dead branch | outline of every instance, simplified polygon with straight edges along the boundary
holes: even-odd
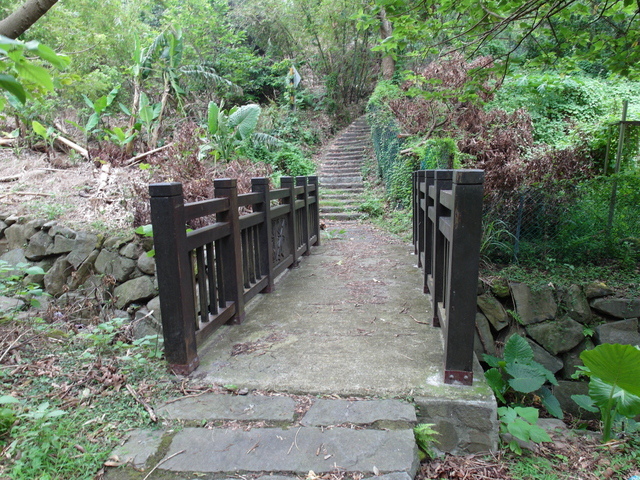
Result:
[[[131,166],[137,164],[138,162],[146,157],[163,150],[173,146],[173,142],[164,146],[154,149],[131,158],[124,163],[125,166]]]
[[[1,138],[0,141],[0,146],[13,146],[15,143],[16,139],[14,138]]]
[[[151,419],[154,423],[158,421],[158,417],[152,407],[139,396],[131,386],[127,384],[126,388],[136,401],[142,405],[148,413]]]
[[[79,153],[83,157],[86,159],[91,159],[88,150],[82,147],[68,139],[60,135],[59,135],[54,139]]]
[[[10,175],[12,176],[0,177],[0,182],[10,182],[17,181],[20,177],[20,175]]]

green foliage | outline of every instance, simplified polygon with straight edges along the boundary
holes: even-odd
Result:
[[[509,449],[515,453],[522,454],[522,449],[516,439],[526,442],[530,441],[534,443],[551,442],[551,439],[545,430],[537,425],[538,417],[539,413],[537,409],[532,407],[508,407],[504,406],[498,408],[498,415],[500,422],[500,429],[501,433],[510,433],[514,438],[508,444]]]
[[[423,460],[427,458],[431,458],[435,455],[432,450],[432,445],[439,433],[432,428],[436,425],[423,423],[415,426],[414,429],[414,434],[419,450],[420,459]]]
[[[603,424],[603,441],[608,442],[611,438],[611,433],[614,422],[622,417],[632,419],[640,414],[640,348],[631,345],[609,344],[602,344],[591,350],[583,351],[580,357],[585,366],[581,371],[590,377],[589,388],[589,396],[579,395],[571,396],[578,405],[592,412],[600,411]]]
[[[503,359],[488,354],[483,355],[484,360],[491,368],[485,372],[485,378],[499,401],[503,404],[509,403],[507,397],[516,396],[516,402],[524,400],[527,394],[535,393],[541,400],[543,405],[549,413],[560,419],[564,416],[557,400],[544,385],[547,382],[557,386],[557,381],[552,373],[542,365],[533,359],[533,350],[524,338],[516,334],[511,336],[505,345]]]
[[[20,263],[16,265],[11,265],[4,260],[0,260],[0,295],[12,297],[16,297],[24,299],[27,303],[33,306],[39,306],[38,297],[46,295],[39,284],[31,282],[25,283],[24,280],[26,276],[39,275],[44,275],[44,271],[41,267],[32,265],[25,263]],[[0,311],[0,315],[5,315],[13,313]]]
[[[0,36],[0,52],[4,58],[0,62],[0,90],[3,95],[0,99],[0,111],[4,109],[7,99],[17,106],[26,102],[27,98],[33,98],[54,90],[54,82],[49,70],[33,59],[34,57],[59,69],[64,69],[70,61],[67,56],[57,54],[50,48],[36,41],[23,42]]]

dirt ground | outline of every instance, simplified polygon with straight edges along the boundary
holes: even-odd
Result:
[[[125,228],[131,227],[133,218],[132,203],[134,196],[133,184],[147,182],[150,174],[136,165],[129,167],[112,167],[106,163],[97,168],[96,162],[88,161],[78,156],[72,157],[58,152],[50,161],[46,154],[34,152],[24,148],[0,148],[0,214],[32,215],[40,218],[57,219],[63,224],[72,228],[81,228],[94,231],[115,231]]]

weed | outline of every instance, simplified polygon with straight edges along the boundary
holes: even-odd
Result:
[[[435,455],[432,450],[432,445],[436,439],[435,437],[440,434],[432,428],[435,424],[429,424],[423,423],[415,426],[413,430],[416,442],[419,448],[420,459],[431,458]]]
[[[333,230],[328,230],[324,231],[325,237],[328,241],[329,240],[343,239],[345,234],[346,234],[346,229],[331,229]]]

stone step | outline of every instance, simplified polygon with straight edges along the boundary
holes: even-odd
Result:
[[[105,479],[133,478],[126,475],[156,467],[160,479],[192,478],[192,474],[209,475],[233,472],[237,475],[261,472],[266,480],[271,473],[288,476],[306,475],[312,470],[317,474],[330,473],[338,467],[348,472],[360,472],[367,476],[389,475],[388,480],[411,480],[419,467],[418,452],[412,428],[417,421],[413,405],[396,400],[366,400],[312,399],[312,405],[302,414],[296,414],[297,403],[292,397],[251,395],[243,396],[210,393],[195,397],[186,397],[161,406],[157,411],[166,426],[166,430],[141,430],[133,432],[127,441],[111,454],[125,467],[106,471]],[[205,422],[235,421],[237,428],[200,428]],[[184,428],[171,428],[172,423],[188,426]]]
[[[350,213],[341,213],[329,213],[321,214],[321,218],[325,220],[340,221],[351,221],[363,219],[366,216],[362,213],[358,212],[358,213],[354,212]]]
[[[343,206],[323,206],[321,203],[320,208],[320,214],[329,213],[359,213],[356,206],[352,204],[346,204]]]
[[[353,192],[362,192],[364,187],[363,183],[331,183],[327,184],[321,184],[321,188],[329,189],[334,190],[334,189],[345,190],[349,190]]]
[[[320,184],[325,186],[329,184],[341,184],[352,183],[356,184],[361,183],[363,179],[362,175],[344,174],[335,174],[333,175],[320,175],[319,180]]]

